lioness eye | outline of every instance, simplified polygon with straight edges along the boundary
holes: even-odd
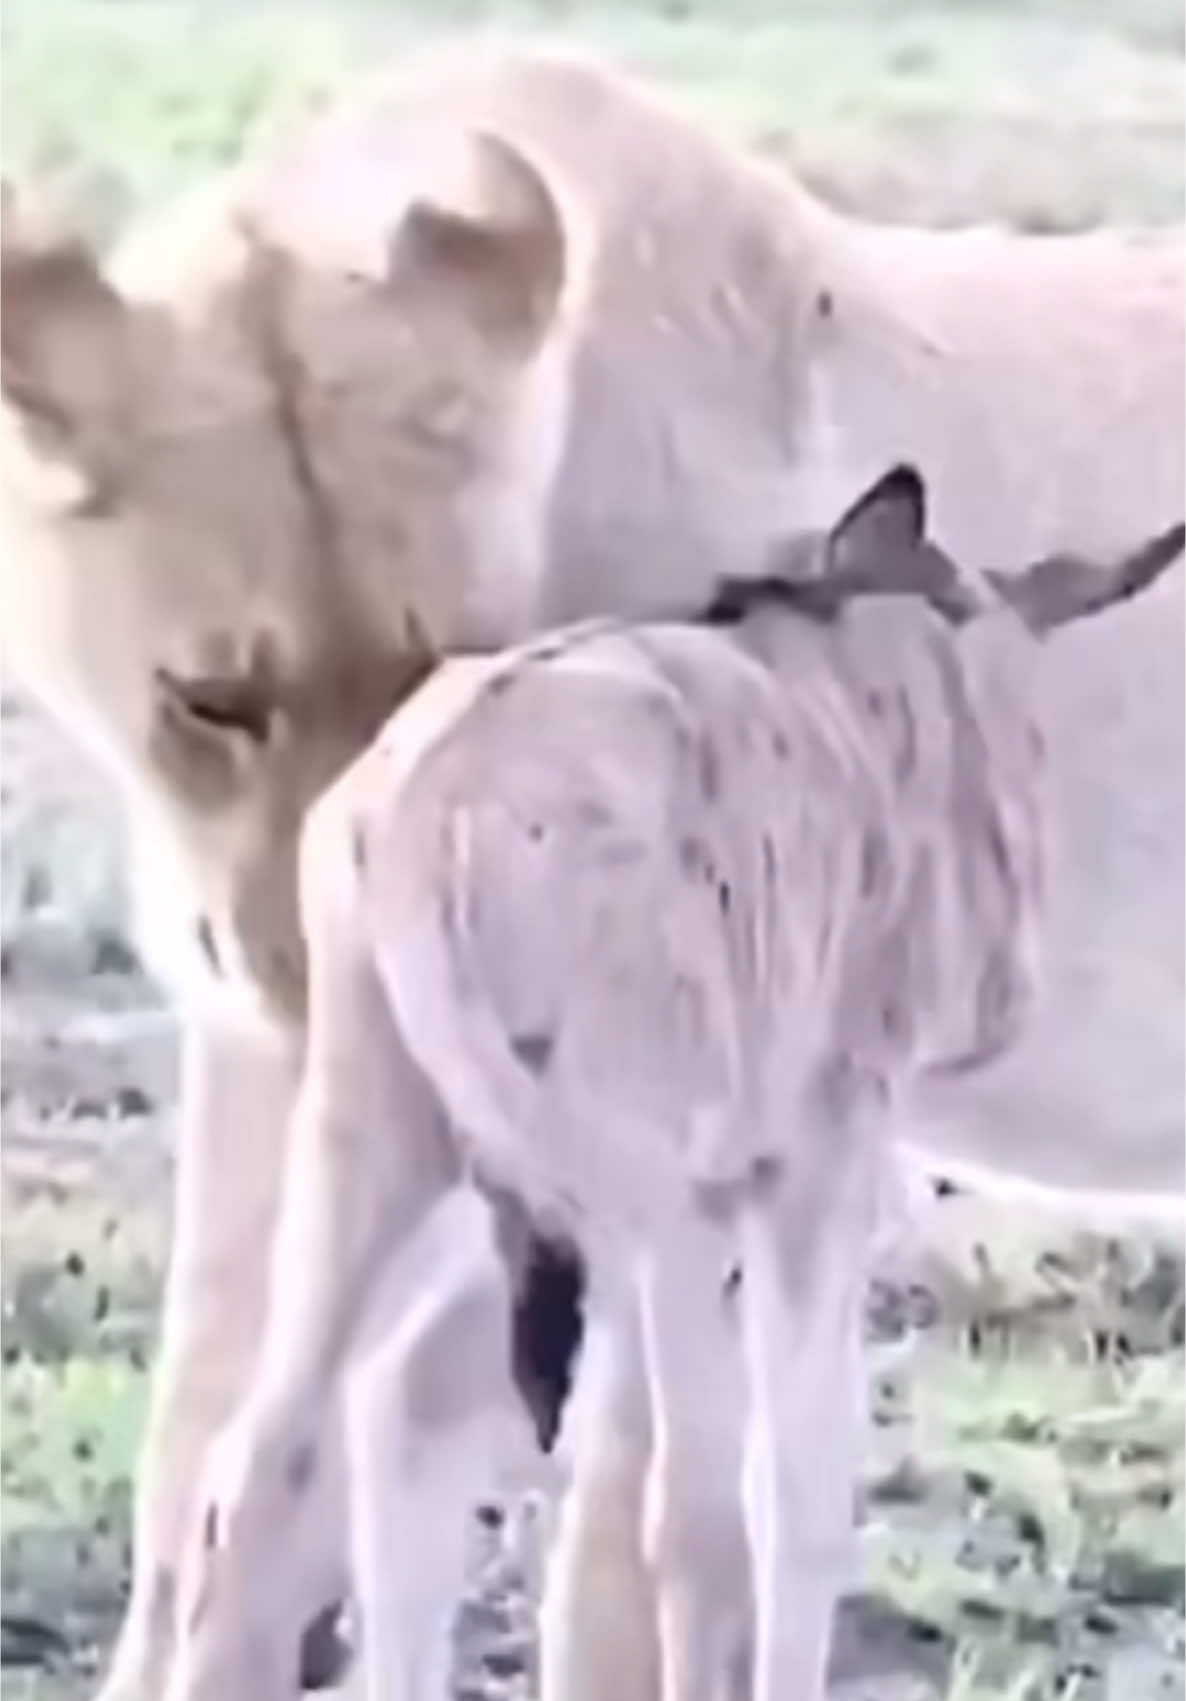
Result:
[[[261,692],[258,681],[250,677],[213,677],[184,679],[159,667],[155,673],[158,685],[180,711],[190,719],[212,729],[241,732],[260,746],[268,742],[272,727],[272,706]]]

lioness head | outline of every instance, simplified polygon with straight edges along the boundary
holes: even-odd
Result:
[[[349,253],[329,239],[323,264],[242,202],[221,210],[198,264],[187,261],[170,284],[119,288],[83,243],[5,195],[0,440],[1,617],[10,661],[162,814],[192,890],[176,897],[209,968],[247,980],[281,1011],[300,1011],[303,977],[295,895],[295,841],[303,810],[447,647],[482,636],[491,605],[521,602],[533,571],[559,418],[555,350],[569,260],[564,224],[552,195],[529,163],[495,138],[477,134],[459,142],[440,197],[404,196],[376,253]]]

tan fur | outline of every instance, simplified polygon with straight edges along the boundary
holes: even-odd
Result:
[[[700,603],[720,573],[751,568],[786,531],[825,520],[893,459],[913,459],[932,485],[937,539],[970,565],[1007,568],[1057,547],[1107,555],[1179,517],[1183,507],[1182,247],[1177,233],[1029,239],[989,230],[942,235],[875,228],[837,217],[783,177],[735,153],[612,72],[557,55],[465,47],[387,73],[263,161],[243,168],[124,245],[106,275],[5,209],[3,438],[0,442],[0,626],[11,661],[121,774],[141,829],[154,908],[148,943],[185,991],[192,1023],[214,1020],[253,1047],[253,1022],[299,1024],[304,979],[295,903],[295,836],[303,810],[442,651],[509,641],[540,624],[598,609],[661,614]],[[962,1116],[973,1156],[1000,1127],[1021,1157],[1035,1144],[1012,1110],[1050,1055],[1058,1067],[1041,1092],[1052,1125],[1069,1130],[1125,1114],[1152,1177],[1167,1119],[1180,1116],[1181,1042],[1181,581],[1055,651],[1051,742],[1072,832],[1053,926],[1065,1033],[1108,1030],[1111,1048],[1036,1038],[998,1078],[990,1114]],[[215,1202],[235,1171],[198,1188],[215,1276],[173,1283],[165,1335],[181,1339],[159,1407],[157,1486],[174,1530],[190,1487],[169,1463],[171,1425],[191,1426],[196,1355],[215,1355],[226,1287],[257,1291],[265,1273],[257,1236],[238,1242]],[[279,1180],[278,1122],[249,1094],[242,1103],[243,1155],[264,1191]],[[1141,772],[1138,831],[1090,857],[1076,847],[1115,835],[1108,772]],[[225,1164],[221,1143],[189,1117],[190,1175]],[[206,1368],[199,1407],[212,1426],[235,1392]],[[170,1570],[174,1537],[145,1535],[142,1578]],[[230,702],[240,724],[211,730],[210,709]],[[144,1681],[140,1651],[124,1662],[132,1687]]]

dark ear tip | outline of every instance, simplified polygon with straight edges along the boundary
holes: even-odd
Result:
[[[908,511],[909,527],[916,541],[921,541],[926,534],[926,488],[921,474],[911,463],[902,462],[895,464],[872,484],[853,504],[836,529],[841,532],[856,517],[873,511],[884,512],[888,510]]]
[[[1162,546],[1163,557],[1167,562],[1171,561],[1186,550],[1186,523],[1180,522],[1168,529],[1164,536]]]
[[[1131,556],[1121,569],[1118,582],[1121,594],[1131,595],[1141,590],[1161,576],[1186,548],[1186,523],[1179,522],[1156,536]]]
[[[912,464],[903,462],[895,465],[887,472],[877,489],[877,496],[890,497],[900,501],[908,501],[917,513],[920,533],[925,529],[926,489],[922,475]]]
[[[1130,595],[1138,592],[1162,576],[1168,567],[1181,555],[1186,544],[1186,524],[1179,522],[1158,535],[1130,560],[1120,579],[1122,593]]]
[[[908,462],[900,462],[893,465],[884,476],[883,484],[888,488],[900,489],[904,493],[909,491],[920,495],[924,494],[924,482],[921,474],[913,464]]]

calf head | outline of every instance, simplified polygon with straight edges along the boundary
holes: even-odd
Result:
[[[1040,642],[1069,622],[1108,610],[1153,585],[1181,554],[1186,530],[1180,523],[1143,542],[1121,560],[1094,564],[1072,556],[1049,557],[1014,573],[964,574],[925,534],[925,486],[910,468],[896,468],[844,516],[826,541],[825,579],[806,588],[812,612],[831,620],[862,595],[902,595],[926,602],[942,619],[926,644],[936,690],[930,700],[943,732],[930,748],[945,752],[937,828],[932,809],[917,810],[916,855],[891,935],[893,963],[884,981],[884,1009],[894,1010],[893,983],[914,980],[921,1014],[918,1057],[932,1071],[950,1073],[980,1066],[1006,1050],[1020,1035],[1040,981],[1047,810],[1040,682],[1033,677]],[[909,776],[902,781],[899,810],[907,820],[914,808]],[[869,640],[892,646],[891,622]],[[936,777],[924,775],[924,794]],[[913,709],[925,711],[925,694]]]
[[[985,1063],[1017,1038],[1038,983],[1045,841],[1044,740],[1033,669],[1041,641],[1066,623],[1103,612],[1151,587],[1181,554],[1186,528],[1178,524],[1141,543],[1122,560],[1096,564],[1069,555],[1046,558],[1017,572],[966,573],[926,536],[926,489],[916,470],[900,465],[885,475],[823,536],[791,542],[785,571],[722,584],[707,617],[719,623],[736,622],[758,607],[775,605],[836,632],[835,645],[794,644],[796,664],[837,668],[851,687],[867,750],[883,752],[892,804],[864,847],[860,885],[873,912],[855,932],[857,959],[845,1026],[876,1054],[905,1056],[947,1073]]]
[[[1107,610],[1138,595],[1156,582],[1184,550],[1186,526],[1179,522],[1143,541],[1119,560],[1096,564],[1071,553],[1046,557],[1018,572],[986,571],[982,576],[962,570],[926,533],[927,498],[923,479],[914,468],[899,464],[876,481],[825,535],[791,540],[773,571],[752,577],[723,579],[703,617],[710,623],[731,624],[763,601],[775,601],[822,621],[835,621],[852,602],[871,596],[912,596],[923,600],[955,627],[1001,608],[1011,608],[1032,635],[1042,639],[1061,625]]]

